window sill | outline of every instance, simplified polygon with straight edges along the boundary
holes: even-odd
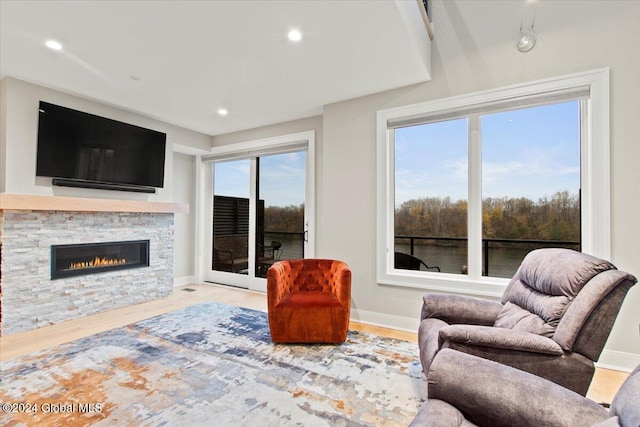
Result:
[[[511,279],[491,278],[485,277],[477,279],[472,279],[468,277],[454,274],[440,273],[428,273],[414,272],[406,273],[390,273],[378,278],[377,282],[379,285],[392,286],[450,293],[464,294],[468,295],[481,297],[500,298],[504,292],[510,280]]]

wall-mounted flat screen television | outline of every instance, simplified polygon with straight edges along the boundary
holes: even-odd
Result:
[[[163,187],[165,158],[166,134],[159,132],[68,108],[40,101],[39,111],[37,158],[37,176],[54,178],[53,184],[80,187],[114,189],[151,192]],[[152,190],[145,191],[144,187]]]

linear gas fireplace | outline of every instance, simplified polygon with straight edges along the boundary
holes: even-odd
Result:
[[[57,245],[51,246],[51,279],[55,279],[125,269],[145,267],[149,266],[149,240],[140,240],[138,241],[127,241],[83,244]]]

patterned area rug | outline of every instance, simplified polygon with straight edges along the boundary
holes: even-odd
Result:
[[[426,384],[421,373],[416,344],[354,331],[349,332],[347,342],[341,345],[276,345],[271,342],[266,313],[242,308],[212,303],[205,303],[1,363],[0,425],[59,426],[93,425],[108,426],[355,426],[406,426],[415,415],[420,404],[426,397]]]

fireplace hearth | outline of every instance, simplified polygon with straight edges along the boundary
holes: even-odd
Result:
[[[51,280],[82,275],[93,274],[117,270],[145,267],[149,267],[149,240],[139,240],[137,241],[103,242],[97,243],[60,245],[51,245]]]

